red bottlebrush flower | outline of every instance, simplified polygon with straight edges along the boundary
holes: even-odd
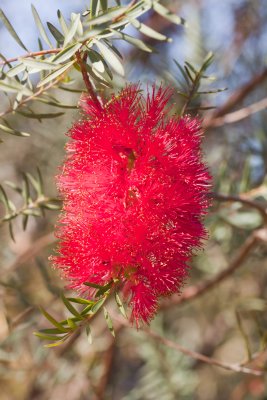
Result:
[[[84,119],[74,124],[70,132],[71,140],[67,146],[68,156],[57,179],[59,189],[63,198],[63,212],[60,218],[56,234],[60,240],[59,255],[53,258],[54,265],[63,271],[63,276],[71,282],[70,287],[83,292],[89,289],[83,282],[91,282],[103,285],[117,278],[123,285],[123,291],[132,309],[132,320],[149,322],[155,314],[160,296],[166,296],[179,290],[187,274],[187,262],[191,256],[193,249],[199,246],[206,233],[202,220],[209,203],[207,194],[210,186],[210,177],[201,159],[201,132],[199,120],[187,116],[182,118],[169,116],[166,107],[171,95],[171,90],[156,89],[145,99],[137,86],[129,86],[102,107],[97,107],[90,98],[84,97],[80,103],[86,115]]]

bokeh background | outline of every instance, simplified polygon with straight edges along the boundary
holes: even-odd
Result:
[[[54,400],[58,399],[73,400],[109,399],[116,400],[234,400],[267,399],[266,379],[227,371],[198,362],[158,343],[141,331],[118,326],[115,341],[108,331],[102,316],[95,320],[92,327],[93,343],[89,344],[85,334],[75,339],[72,345],[47,350],[31,332],[47,325],[38,308],[40,304],[60,319],[66,312],[58,295],[64,284],[50,267],[48,259],[55,245],[53,228],[58,213],[49,211],[44,218],[31,218],[26,231],[22,229],[20,217],[14,223],[15,242],[11,240],[7,225],[2,223],[0,229],[1,242],[0,253],[0,400]],[[216,94],[206,95],[197,100],[196,106],[218,108],[198,111],[207,126],[204,139],[203,150],[214,180],[214,192],[226,195],[241,195],[266,205],[267,197],[266,167],[267,163],[267,138],[266,109],[252,114],[247,107],[266,98],[267,80],[267,0],[177,0],[164,3],[188,22],[188,28],[176,27],[150,12],[144,19],[148,25],[172,38],[172,43],[152,43],[159,52],[151,56],[124,44],[117,44],[123,54],[127,81],[142,82],[144,87],[155,80],[179,88],[180,72],[173,60],[201,65],[208,51],[214,52],[215,59],[208,71],[216,79],[208,82],[207,88],[229,88]],[[152,323],[152,329],[188,348],[229,363],[247,363],[251,356],[260,352],[260,365],[265,366],[267,331],[266,289],[267,277],[266,243],[259,243],[244,259],[242,265],[225,280],[194,300],[175,305],[170,303],[159,314]],[[65,134],[79,113],[74,109],[66,109],[61,117],[40,122],[17,116],[10,116],[13,125],[32,133],[30,138],[18,138],[1,132],[0,180],[3,185],[6,180],[21,184],[23,171],[35,175],[37,165],[42,172],[46,194],[57,196],[54,179],[64,155]],[[203,250],[192,261],[191,273],[186,287],[211,278],[228,267],[248,237],[263,225],[262,217],[255,208],[236,202],[221,202],[215,198],[206,222],[210,237]],[[0,0],[0,5],[30,50],[37,50],[37,32],[29,5],[34,4],[43,20],[57,24],[56,13],[58,7],[68,20],[71,12],[82,12],[88,3],[83,0],[19,0]],[[0,52],[8,58],[23,54],[0,22]],[[55,95],[67,104],[76,105],[80,94],[58,91]],[[21,197],[7,187],[7,192],[16,205],[20,206]],[[224,117],[238,110],[243,110],[232,124]],[[184,100],[177,93],[175,100],[180,110]],[[50,108],[40,103],[37,111],[47,112]],[[123,86],[124,82],[121,78],[115,80],[115,87]],[[6,107],[6,100],[2,95],[0,109]],[[76,83],[83,90],[83,81]],[[214,118],[223,118],[215,124]]]

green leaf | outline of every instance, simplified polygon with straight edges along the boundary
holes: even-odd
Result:
[[[113,87],[109,81],[108,82],[106,75],[105,77],[103,73],[101,74],[99,74],[96,69],[92,70],[94,69],[89,65],[87,63],[86,68],[87,70],[91,78],[92,78],[97,81],[97,83],[106,87],[112,88]]]
[[[199,91],[195,94],[203,95],[204,94],[216,94],[220,92],[222,92],[228,90],[228,88],[222,88],[218,89],[203,91]]]
[[[67,319],[69,327],[73,330],[74,330],[78,327],[76,323],[70,318]]]
[[[23,137],[27,137],[31,135],[30,134],[26,132],[21,131],[14,129],[11,128],[6,126],[7,125],[0,124],[0,129],[7,133],[17,136]]]
[[[115,333],[113,325],[112,320],[106,308],[104,307],[103,306],[104,317],[106,321],[108,328],[113,336],[115,337]]]
[[[118,57],[114,54],[114,52],[107,47],[101,42],[100,41],[96,41],[96,45],[104,58],[108,64],[110,64],[112,67],[119,75],[124,76],[124,68],[121,62]]]
[[[185,64],[184,69],[187,75],[191,81],[193,85],[195,84],[195,80],[190,71],[188,67],[187,67]]]
[[[100,2],[99,0],[91,0],[91,4],[90,11],[91,16],[94,17],[97,15],[98,15]]]
[[[42,175],[40,170],[38,166],[37,168],[37,172],[38,178],[37,177],[38,186],[37,184],[36,190],[39,196],[43,194],[44,190],[44,187]]]
[[[214,54],[211,52],[210,51],[207,55],[201,68],[201,71],[205,71],[212,63],[214,59]]]
[[[101,289],[105,286],[101,285],[94,283],[88,282],[84,282],[83,284],[90,287],[98,289]]]
[[[22,196],[25,202],[25,205],[29,204],[32,201],[30,195],[30,187],[28,178],[26,174],[24,172],[23,175],[23,187]]]
[[[96,17],[89,20],[89,24],[92,26],[96,25],[100,25],[113,20],[114,19],[119,17],[119,16],[124,14],[127,9],[127,7],[121,7],[117,8],[110,9],[110,11],[103,13],[99,16]]]
[[[65,114],[64,112],[52,113],[31,113],[23,111],[17,111],[17,113],[27,118],[34,119],[39,119],[37,120],[45,119],[56,118],[61,116]]]
[[[92,337],[91,330],[89,325],[87,325],[86,328],[86,333],[89,344],[92,344]]]
[[[9,233],[11,238],[13,242],[15,242],[15,238],[13,230],[13,226],[10,220],[9,225]]]
[[[20,194],[22,193],[22,189],[13,183],[13,182],[5,180],[4,183],[14,190],[15,191]]]
[[[58,334],[63,335],[63,332],[56,328],[46,328],[44,329],[40,329],[38,332],[38,333],[43,334]]]
[[[22,63],[19,64],[9,69],[6,73],[6,74],[8,77],[12,77],[17,75],[25,70],[25,65]]]
[[[71,304],[64,295],[63,292],[61,296],[61,297],[66,307],[75,317],[80,318],[82,319],[81,315],[79,313]]]
[[[43,340],[54,340],[59,341],[57,340],[62,340],[62,336],[51,335],[45,334],[41,332],[33,332],[33,334]]]
[[[110,69],[105,60],[100,54],[93,50],[91,50],[88,54],[89,58],[92,63],[92,68],[95,73],[104,79],[106,78],[104,75],[105,72],[111,80],[113,76]]]
[[[62,66],[48,75],[42,80],[37,84],[37,88],[38,87],[42,86],[56,78],[61,75],[66,71],[74,64],[75,60],[73,60]]]
[[[95,303],[94,301],[92,304],[90,304],[83,309],[81,313],[82,316],[86,316],[91,310],[91,309]]]
[[[194,67],[193,65],[186,61],[185,60],[185,64],[196,76],[198,73],[198,72]]]
[[[0,9],[0,18],[3,22],[5,26],[9,32],[11,36],[12,36],[19,46],[20,46],[25,50],[28,52],[28,50],[19,37],[8,19],[4,13],[2,9]]]
[[[115,294],[115,299],[118,306],[119,310],[124,317],[127,318],[126,312],[122,302],[117,292]]]
[[[60,25],[62,29],[62,31],[64,34],[65,35],[67,34],[68,30],[67,24],[65,20],[63,15],[60,10],[57,10],[57,14]]]
[[[106,39],[103,39],[104,43],[118,56],[122,61],[123,59],[123,57],[119,50],[110,42]]]
[[[0,185],[1,199],[1,200],[4,204],[6,208],[7,211],[10,212],[9,201],[6,193],[3,187],[1,186],[3,185]]]
[[[43,209],[54,210],[60,210],[62,202],[58,199],[49,199],[45,201],[41,203],[40,202],[40,207],[45,208]]]
[[[100,3],[103,11],[107,11],[108,9],[108,0],[100,0]]]
[[[34,72],[36,72],[42,70],[52,70],[58,67],[54,64],[50,62],[39,59],[37,59],[23,58],[19,60],[25,65],[30,68],[32,68],[38,70]]]
[[[55,343],[47,344],[44,345],[44,347],[49,348],[55,347],[60,345],[63,344],[68,337],[69,336],[65,336],[64,338],[60,340]]]
[[[17,93],[21,92],[20,93],[26,96],[31,96],[33,93],[30,89],[24,86],[15,80],[14,79],[12,80],[8,78],[4,81],[1,81],[0,79],[0,90],[1,88],[4,92]]]
[[[146,52],[151,53],[155,51],[152,47],[146,44],[141,40],[124,33],[120,32],[117,32],[114,30],[113,32],[118,34],[121,38],[129,43],[134,46]]]
[[[152,9],[153,7],[154,11],[166,19],[175,24],[180,25],[186,25],[186,21],[182,18],[173,13],[161,4],[157,2],[153,2]]]
[[[72,40],[77,31],[79,25],[80,19],[80,14],[76,14],[73,21],[72,22],[69,30],[66,36],[65,35],[64,43],[64,47]]]
[[[23,215],[22,222],[22,226],[24,232],[26,230],[29,217],[28,215]]]
[[[40,32],[41,36],[46,43],[47,43],[50,48],[53,48],[53,46],[45,30],[39,15],[36,9],[32,3],[31,7],[34,19],[37,26]]]
[[[57,64],[59,63],[63,63],[65,61],[69,59],[79,50],[82,45],[82,43],[74,43],[76,44],[71,44],[71,45],[65,48],[52,58],[52,61]]]
[[[105,302],[106,301],[106,297],[105,296],[99,300],[95,303],[91,309],[92,313],[95,313],[93,314],[97,313],[97,312],[102,306]]]
[[[71,105],[65,104],[55,100],[53,101],[43,98],[39,97],[35,100],[52,106],[55,107],[66,109],[77,109],[77,104]]]
[[[63,44],[64,40],[64,36],[62,34],[54,25],[49,22],[47,22],[48,29],[49,29],[51,33],[58,43]]]
[[[69,332],[69,329],[67,328],[65,328],[49,314],[46,310],[41,307],[40,306],[40,310],[42,313],[46,318],[48,320],[57,328],[62,332],[65,333]]]
[[[137,29],[143,34],[147,36],[156,40],[163,41],[171,41],[171,39],[169,39],[164,35],[158,32],[146,25],[142,23],[137,20],[133,19],[130,20],[130,21],[133,26]]]
[[[68,301],[80,304],[86,304],[93,305],[94,303],[95,302],[86,299],[80,298],[70,298],[68,297],[67,299]]]

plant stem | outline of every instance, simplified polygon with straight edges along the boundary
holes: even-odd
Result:
[[[88,92],[96,105],[101,108],[102,108],[102,105],[95,92],[91,82],[88,75],[86,68],[87,53],[85,52],[82,58],[80,52],[77,52],[76,55],[77,62],[79,65],[80,66],[83,79]]]

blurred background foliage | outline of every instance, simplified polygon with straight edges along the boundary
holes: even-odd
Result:
[[[127,33],[143,40],[146,45],[154,47],[158,53],[148,54],[124,42],[118,42],[117,46],[124,58],[125,77],[115,76],[113,84],[116,89],[124,85],[125,81],[142,82],[143,88],[156,80],[177,89],[174,99],[178,112],[182,110],[186,100],[179,92],[184,91],[184,78],[177,64],[183,65],[186,60],[197,68],[201,66],[208,52],[212,51],[216,56],[207,73],[217,80],[204,80],[203,92],[215,89],[216,94],[195,95],[190,104],[190,112],[200,114],[206,127],[203,147],[214,181],[215,200],[206,221],[210,234],[204,250],[196,255],[185,290],[200,282],[215,278],[234,263],[241,253],[241,260],[226,278],[192,300],[168,302],[152,323],[152,328],[163,336],[200,353],[223,361],[253,366],[256,358],[257,366],[266,368],[267,312],[266,304],[267,284],[266,237],[263,230],[267,195],[266,169],[267,165],[266,92],[267,84],[266,48],[267,44],[267,9],[265,0],[228,0],[221,2],[213,0],[162,1],[167,7],[187,21],[187,27],[177,26],[152,11],[142,16],[142,21],[155,30],[173,39],[172,43],[158,42],[129,27]],[[89,344],[85,333],[76,336],[65,346],[52,349],[44,348],[32,332],[47,324],[37,307],[42,305],[60,319],[67,315],[58,295],[64,284],[50,267],[47,259],[54,246],[53,228],[58,212],[49,210],[39,218],[29,217],[27,229],[23,230],[21,216],[13,220],[14,241],[11,237],[6,223],[1,223],[0,318],[0,400],[57,400],[109,399],[116,400],[236,400],[267,399],[267,390],[264,377],[257,377],[220,369],[187,357],[163,345],[143,332],[128,328],[115,321],[116,338],[112,337],[106,327],[103,317],[97,317],[92,325],[93,344]],[[43,183],[49,205],[55,205],[54,200],[57,196],[54,179],[64,155],[65,134],[75,119],[79,117],[77,109],[57,109],[38,102],[33,107],[37,113],[65,112],[55,118],[38,120],[15,114],[8,116],[8,122],[15,129],[32,133],[30,137],[16,137],[2,132],[0,181],[17,210],[25,205],[20,191],[15,191],[4,181],[10,181],[23,188],[23,173],[38,177],[37,166],[42,173]],[[86,7],[86,1],[75,1],[1,0],[1,7],[29,49],[38,52],[36,28],[30,10],[31,1],[45,20],[56,24],[56,12],[59,7],[67,19],[71,12],[82,12]],[[0,24],[0,52],[7,58],[24,54]],[[53,88],[51,94],[65,104],[76,105],[81,94]],[[79,73],[74,71],[72,75],[78,89],[83,90],[84,85]],[[1,95],[0,112],[6,109],[7,99]],[[235,195],[252,203],[235,201]],[[257,237],[247,252],[249,240]],[[108,96],[111,89],[103,89]],[[34,197],[34,187],[29,190]],[[228,87],[227,91],[216,91]]]

